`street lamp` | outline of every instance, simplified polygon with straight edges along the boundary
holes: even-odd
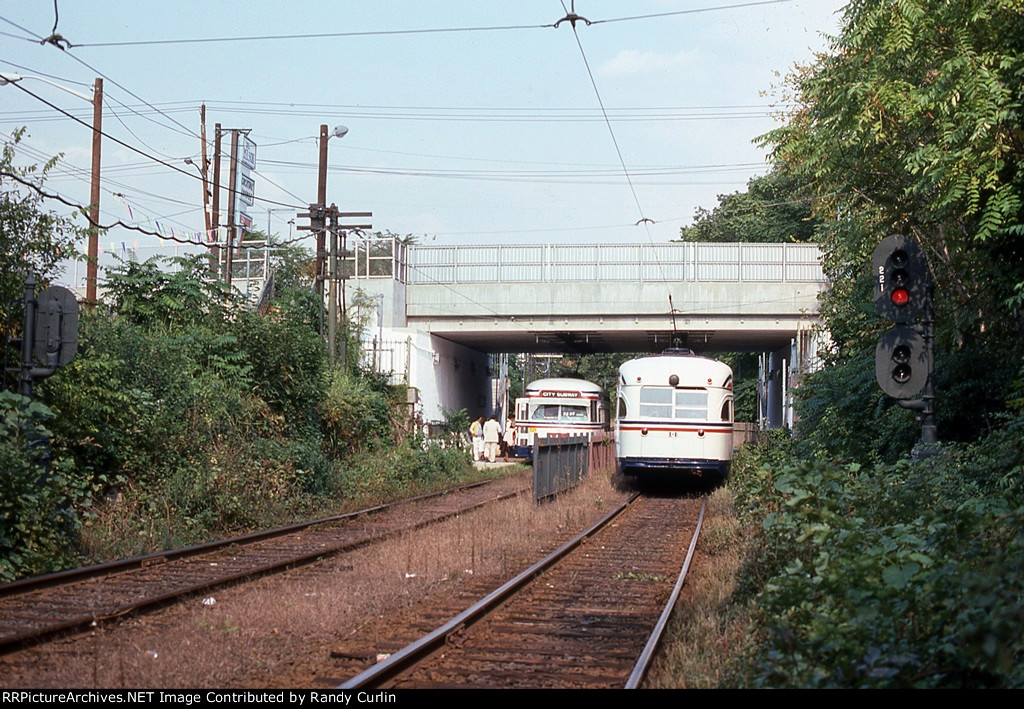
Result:
[[[12,84],[25,79],[38,80],[89,102],[93,105],[93,126],[91,182],[89,216],[90,221],[87,256],[86,301],[90,303],[96,303],[98,251],[98,239],[100,182],[103,79],[95,78],[93,94],[91,97],[41,77],[37,76],[2,73],[0,77],[0,85]]]
[[[204,197],[203,202],[204,219],[206,231],[206,237],[208,241],[211,233],[211,217],[209,209],[209,201],[210,193],[207,174],[208,161],[204,161],[204,165],[201,167],[194,162],[191,158],[185,158],[183,163],[194,166],[199,173],[202,179]]]
[[[328,346],[331,364],[335,362],[336,355],[337,303],[337,232],[332,227],[331,234],[330,284],[328,291],[329,304],[328,313]],[[327,124],[321,124],[320,129],[319,144],[318,205],[321,210],[327,208],[326,199],[328,142],[331,137],[343,138],[348,132],[348,127],[341,125],[337,126],[329,133]],[[326,218],[323,223],[324,227],[317,235],[315,270],[317,281],[317,290],[322,322],[323,316],[323,284],[326,226]],[[332,218],[332,226],[337,224],[336,218]]]
[[[317,202],[323,208],[327,207],[326,196],[328,142],[331,137],[343,138],[350,130],[345,126],[339,125],[329,132],[326,124],[320,125],[318,185]],[[323,295],[323,281],[319,278],[323,272],[323,266],[325,247],[325,234],[321,231],[317,236],[317,243],[315,267],[315,272],[318,279],[318,294],[322,301]]]

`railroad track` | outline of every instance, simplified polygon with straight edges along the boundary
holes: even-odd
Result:
[[[182,549],[123,560],[0,585],[0,653],[5,653],[43,641],[59,633],[79,630],[99,622],[165,604],[179,598],[238,581],[285,570],[356,549],[463,514],[487,504],[530,492],[528,483],[514,478],[481,482],[330,517]]]
[[[485,687],[490,688],[635,688],[642,682],[681,588],[695,548],[704,514],[705,500],[633,497],[585,532],[440,627],[342,684],[340,689]]]

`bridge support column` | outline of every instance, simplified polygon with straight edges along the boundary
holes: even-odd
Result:
[[[766,363],[767,367],[761,374],[761,381],[766,383],[764,388],[766,400],[763,406],[764,418],[764,424],[766,428],[777,428],[789,425],[786,403],[789,386],[789,373],[787,365],[788,360],[791,355],[791,348],[786,346],[768,355]],[[766,360],[762,360],[763,368]]]

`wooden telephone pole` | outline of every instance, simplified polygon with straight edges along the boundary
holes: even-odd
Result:
[[[97,301],[98,247],[100,185],[101,153],[102,117],[103,79],[97,77],[94,84],[93,106],[92,166],[89,214],[90,222],[87,255],[86,301],[91,304]]]

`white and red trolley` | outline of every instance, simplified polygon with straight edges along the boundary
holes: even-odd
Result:
[[[587,435],[593,441],[603,440],[610,427],[608,399],[601,387],[585,380],[569,378],[547,378],[528,383],[523,397],[517,398],[515,403],[516,453],[520,456],[531,457],[536,438],[561,437]]]
[[[617,471],[621,474],[640,477],[655,474],[694,476],[716,476],[723,482],[728,476],[733,450],[733,372],[727,365],[719,361],[694,355],[689,349],[668,349],[662,354],[636,358],[621,365],[616,407],[615,435]]]

